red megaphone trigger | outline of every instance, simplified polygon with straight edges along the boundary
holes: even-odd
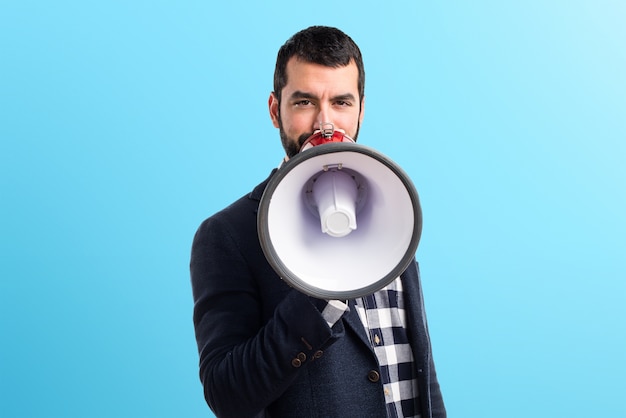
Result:
[[[311,148],[320,145],[335,142],[355,142],[353,139],[343,133],[343,132],[334,130],[330,131],[326,129],[316,131],[303,143],[300,149],[300,152]]]

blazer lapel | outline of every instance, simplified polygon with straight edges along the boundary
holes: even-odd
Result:
[[[409,340],[413,350],[415,361],[419,363],[427,361],[430,346],[424,308],[422,292],[417,263],[413,262],[401,276],[404,291],[408,297],[404,297],[407,320],[407,329]]]
[[[358,314],[355,299],[349,299],[348,304],[350,309],[348,313],[344,316],[344,322],[347,327],[353,330],[362,342],[367,345],[371,350],[371,345],[362,322]]]

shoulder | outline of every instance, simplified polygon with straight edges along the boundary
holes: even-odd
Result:
[[[419,281],[420,277],[419,268],[419,264],[416,259],[413,259],[413,260],[401,275],[401,277],[404,281],[417,280]]]
[[[204,220],[198,228],[194,237],[192,248],[192,254],[198,251],[205,253],[205,249],[212,249],[230,247],[234,245],[244,251],[244,247],[252,246],[256,248],[258,244],[257,233],[257,211],[261,198],[269,180],[276,170],[272,170],[268,178],[258,185],[249,193],[243,196],[228,206]]]
[[[252,191],[241,197],[228,206],[212,215],[203,221],[198,229],[198,232],[218,227],[219,225],[224,226],[231,225],[234,229],[238,229],[243,226],[249,224],[251,220],[255,222],[258,206],[268,182],[276,171],[274,168],[267,178],[253,189]]]

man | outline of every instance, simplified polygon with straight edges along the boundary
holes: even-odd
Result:
[[[304,295],[281,280],[265,259],[257,235],[256,212],[268,178],[250,193],[202,223],[194,239],[190,266],[194,299],[194,322],[200,357],[200,376],[207,402],[218,417],[374,417],[397,416],[445,417],[446,413],[435,371],[425,317],[417,265],[414,261],[392,284],[370,296],[347,301],[326,301]],[[356,140],[364,110],[364,70],[359,48],[347,35],[335,28],[311,27],[296,34],[282,46],[278,54],[274,79],[274,89],[269,98],[269,113],[274,126],[278,128],[287,159],[297,154],[303,144],[314,132],[329,126]]]

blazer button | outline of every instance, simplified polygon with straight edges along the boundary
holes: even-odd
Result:
[[[321,350],[319,350],[315,352],[313,356],[314,359],[318,359],[322,357],[323,353],[323,351]]]
[[[375,370],[370,370],[372,371],[369,371],[367,376],[370,381],[375,383],[379,381],[380,380],[380,376],[379,372]]]
[[[297,355],[292,361],[291,363],[293,367],[299,367],[306,361],[307,357],[305,353],[301,352],[297,354]]]

